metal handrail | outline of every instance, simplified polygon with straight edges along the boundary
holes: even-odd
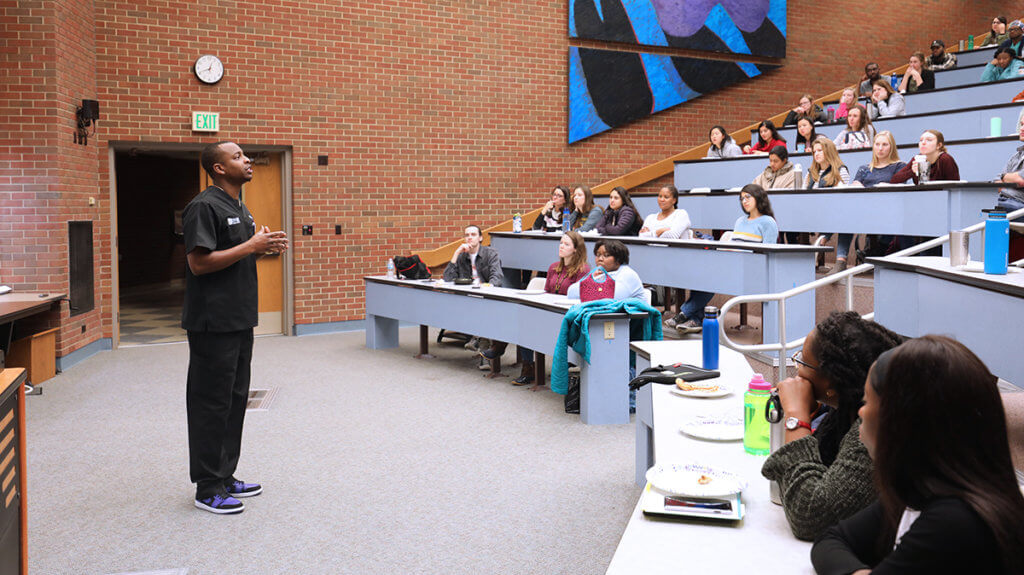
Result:
[[[787,299],[851,277],[846,283],[846,311],[853,310],[853,276],[874,269],[874,264],[866,263],[775,294],[754,294],[732,297],[721,308],[719,317],[724,317],[728,310],[739,304],[777,302],[778,306],[777,318],[779,333],[778,343],[746,344],[738,344],[730,339],[725,329],[724,322],[720,322],[720,341],[727,347],[748,355],[764,352],[780,352],[779,363],[779,380],[786,379],[788,350],[802,346],[805,336],[790,342],[786,338],[785,306]],[[911,256],[941,245],[949,241],[949,233],[894,253],[886,257],[900,257]],[[985,222],[983,221],[959,230],[970,234],[984,229]],[[1024,208],[1006,214],[1008,221],[1024,217]],[[874,312],[861,316],[865,319],[873,319]]]

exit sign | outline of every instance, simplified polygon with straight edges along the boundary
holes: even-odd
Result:
[[[192,131],[203,132],[217,132],[219,129],[219,113],[205,112],[192,112]]]

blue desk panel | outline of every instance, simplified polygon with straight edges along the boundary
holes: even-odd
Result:
[[[947,141],[966,140],[990,137],[991,118],[998,116],[1001,120],[1001,136],[1017,136],[1016,124],[1019,115],[1024,106],[1024,101],[979,109],[932,113],[920,115],[916,114],[894,118],[877,120],[873,124],[877,131],[887,130],[891,132],[898,145],[916,144],[924,130],[935,129],[939,130]],[[817,134],[833,139],[841,132],[845,124],[816,125]],[[795,127],[789,127],[778,130],[786,138],[791,154],[795,148],[797,134]],[[801,162],[806,168],[810,163],[809,156],[801,154]]]
[[[364,277],[366,314],[366,346],[372,350],[398,347],[398,321],[439,327],[521,345],[542,353],[553,354],[563,317],[570,305],[544,304],[545,296],[524,296],[517,290],[502,288],[473,288],[449,285],[437,286],[419,281],[391,280],[381,277]],[[629,404],[627,383],[629,379],[629,316],[624,313],[595,316],[589,327],[592,350],[590,363],[578,359],[581,369],[581,420],[588,424],[620,424],[629,422]],[[603,325],[608,322],[614,323],[614,338],[605,340]],[[570,350],[570,360],[576,354]]]
[[[935,74],[935,88],[938,89],[962,86],[979,83],[985,69],[985,65],[976,65],[966,66],[958,61],[958,67],[950,70],[937,71]]]
[[[804,246],[764,245],[692,240],[660,240],[619,237],[630,250],[630,265],[647,284],[690,289],[734,295],[777,293],[813,281],[816,254],[831,248]],[[504,266],[510,268],[546,271],[551,263],[557,260],[558,234],[512,233],[491,233],[491,246],[498,250]],[[814,291],[787,300],[786,337],[792,339],[813,329],[815,308]],[[770,303],[763,306],[763,336],[765,342],[776,342],[778,338],[778,304]],[[586,238],[589,264],[594,267],[592,247],[596,237]]]
[[[1020,329],[1024,322],[1024,269],[1003,276],[995,276],[961,271],[950,267],[948,258],[928,257],[910,258],[870,258],[869,262],[875,264],[875,320],[898,333],[913,337],[929,334],[950,335],[968,347],[983,360],[994,374],[1018,386],[1024,383],[1024,365],[1019,356]]]
[[[980,48],[969,51],[956,52],[958,66],[970,66],[987,63],[993,59],[996,46],[988,46],[990,47]]]
[[[712,160],[676,161],[674,184],[681,190],[688,190],[697,187],[708,187],[714,189],[727,189],[748,184],[768,166],[767,156],[744,156],[746,157]],[[947,148],[959,167],[961,179],[971,182],[991,182],[1003,170],[1007,161],[1015,152],[1020,143],[1019,139],[1011,137],[966,141],[946,141]],[[840,152],[841,158],[853,176],[858,168],[869,163],[871,156],[871,149]],[[916,142],[911,145],[898,146],[899,154],[902,161],[909,161],[918,151]],[[805,176],[811,159],[808,154],[797,154],[790,156],[791,161],[802,164]],[[646,215],[651,211],[641,209],[641,214]]]

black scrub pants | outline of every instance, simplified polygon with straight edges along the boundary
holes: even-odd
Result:
[[[190,354],[186,392],[190,469],[191,481],[197,485],[196,499],[204,499],[225,491],[226,484],[232,479],[239,459],[243,425],[250,383],[250,367],[253,344],[253,329],[231,332],[187,332]]]

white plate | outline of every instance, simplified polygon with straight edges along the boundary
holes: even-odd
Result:
[[[675,495],[686,495],[696,497],[722,497],[741,492],[745,489],[746,483],[742,478],[730,472],[713,467],[694,463],[657,463],[646,472],[646,479],[654,488],[662,492]],[[712,479],[703,485],[699,482],[702,476]]]
[[[683,390],[673,384],[670,392],[683,397],[708,398],[714,398],[726,396],[732,393],[731,389],[725,385],[718,385],[718,389],[712,391],[700,390]]]
[[[743,418],[739,416],[735,417],[727,415],[714,415],[712,416],[699,416],[695,419],[684,424],[679,430],[683,433],[693,437],[716,441],[739,441],[743,439],[744,429]]]

